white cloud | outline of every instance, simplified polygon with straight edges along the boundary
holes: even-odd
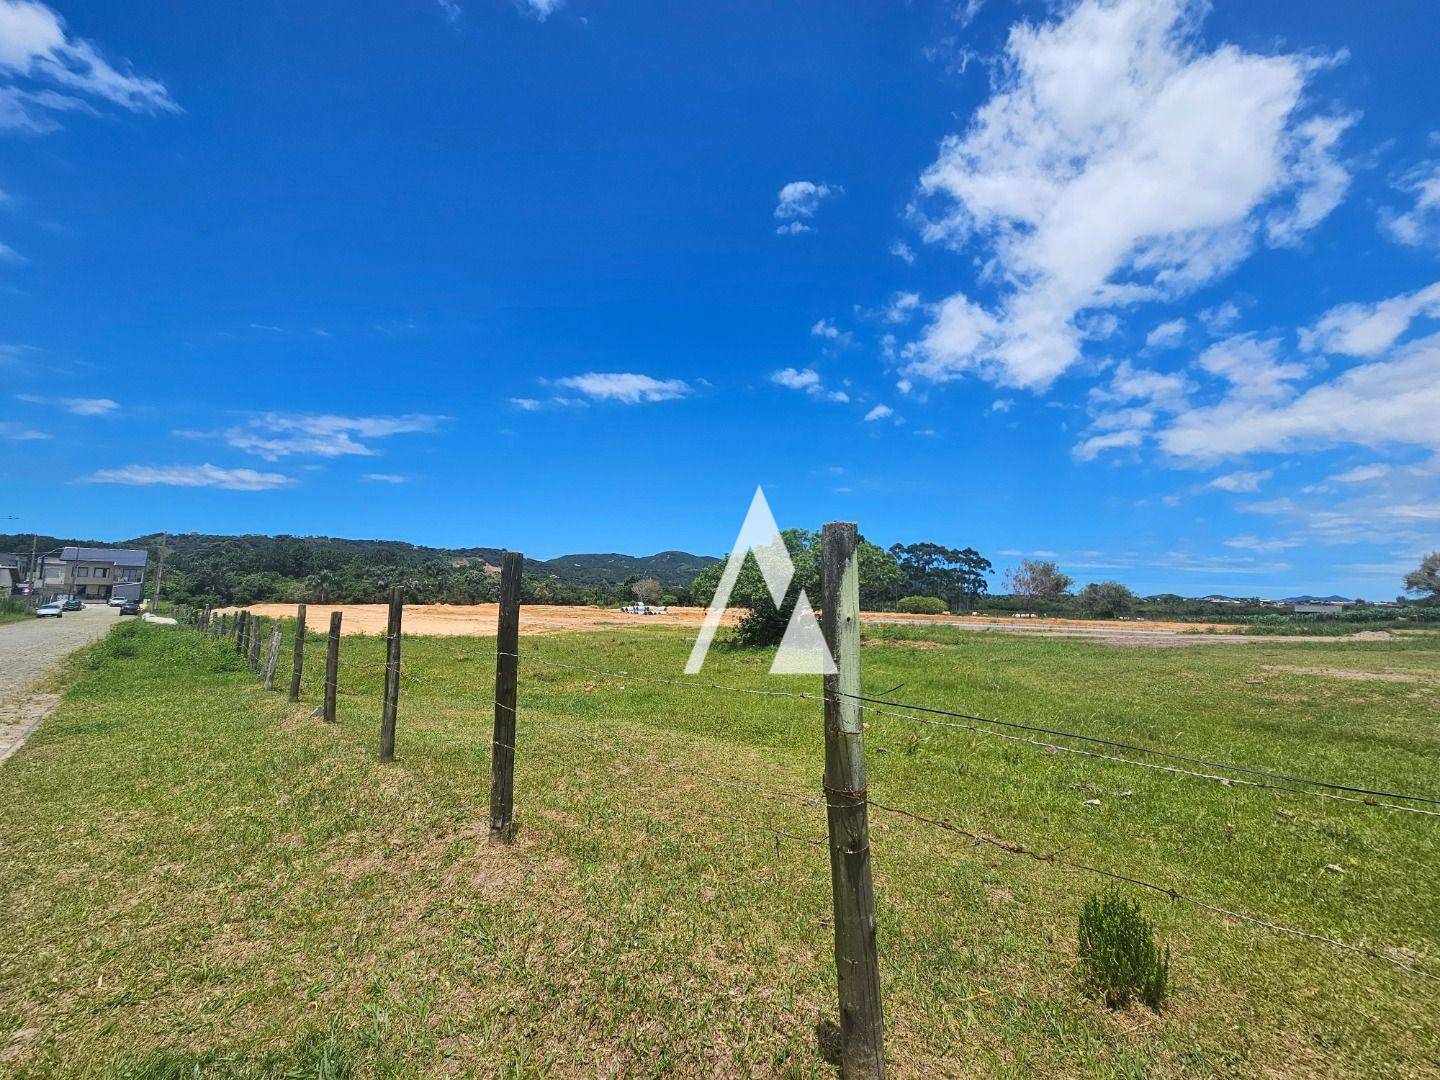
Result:
[[[1236,455],[1355,444],[1366,446],[1409,444],[1440,451],[1440,339],[1439,335],[1415,342],[1391,358],[1354,367],[1332,379],[1283,400],[1266,400],[1239,394],[1228,396],[1217,404],[1185,412],[1158,436],[1159,445],[1170,454],[1202,462]]]
[[[509,399],[511,404],[523,411],[537,411],[543,407],[543,403],[537,399],[521,397],[513,397]]]
[[[516,0],[519,7],[539,21],[543,22],[563,5],[563,0]]]
[[[219,438],[231,447],[270,461],[293,455],[333,458],[345,456],[375,456],[378,452],[365,441],[407,434],[435,432],[448,417],[428,414],[410,414],[390,416],[346,416],[331,414],[296,414],[268,412],[253,416],[245,424],[216,432],[178,431],[182,437]]]
[[[907,321],[920,306],[920,298],[918,294],[913,292],[897,292],[891,299],[886,307],[885,316],[886,321],[892,323],[899,323]]]
[[[1245,534],[1228,539],[1222,542],[1227,547],[1259,553],[1276,553],[1302,546],[1302,542],[1297,540],[1273,538],[1263,539],[1252,534]]]
[[[822,318],[812,325],[810,332],[811,336],[818,337],[839,346],[850,346],[853,342],[853,334],[849,331],[842,331],[832,321]]]
[[[988,408],[987,412],[1002,414],[1010,412],[1013,408],[1015,403],[1014,399],[1008,398],[994,400]]]
[[[77,415],[88,416],[102,416],[118,410],[119,406],[114,400],[106,398],[65,398],[60,401],[67,410]]]
[[[112,399],[72,397],[52,398],[30,394],[18,394],[16,399],[29,404],[45,406],[56,406],[76,415],[87,416],[100,416],[107,415],[119,409],[119,404]]]
[[[891,254],[901,259],[908,264],[913,264],[916,259],[915,253],[907,243],[897,240],[891,246],[889,250]]]
[[[813,231],[808,221],[814,217],[822,202],[843,190],[837,186],[801,180],[787,183],[779,191],[773,217],[785,223],[775,228],[778,235],[790,235]]]
[[[0,437],[12,441],[35,441],[51,439],[52,435],[36,429],[30,428],[18,423],[9,421],[0,421]]]
[[[1227,300],[1221,304],[1203,309],[1197,313],[1197,317],[1206,330],[1213,334],[1221,333],[1230,328],[1239,318],[1241,313],[1238,306],[1235,302]]]
[[[0,263],[7,263],[15,265],[20,265],[29,261],[26,258],[13,248],[6,244],[0,241]]]
[[[1341,135],[1359,119],[1358,115],[1311,118],[1299,126],[1294,139],[1293,177],[1298,189],[1294,202],[1272,211],[1266,220],[1266,234],[1273,245],[1280,247],[1294,247],[1306,233],[1325,218],[1342,202],[1350,184],[1350,172],[1334,156]]]
[[[70,36],[62,16],[44,4],[30,0],[0,0],[0,77],[8,81],[0,87],[0,128],[41,134],[58,128],[55,113],[96,110],[87,98],[136,112],[151,113],[180,111],[162,82],[134,74],[126,64],[111,65],[91,42]]]
[[[1179,344],[1184,338],[1188,325],[1184,318],[1177,318],[1162,323],[1153,328],[1146,336],[1145,342],[1148,347],[1157,348],[1171,348]]]
[[[772,373],[770,381],[789,389],[810,391],[819,389],[821,385],[821,379],[818,373],[811,369],[798,370],[794,368],[785,368]]]
[[[648,375],[632,373],[590,373],[555,380],[555,385],[575,390],[593,400],[615,401],[624,404],[634,404],[666,401],[686,397],[691,391],[690,385],[679,379],[656,379]]]
[[[1386,351],[1405,333],[1417,317],[1440,318],[1440,281],[1414,292],[1371,304],[1349,303],[1336,306],[1327,311],[1313,327],[1299,331],[1299,340],[1303,350],[1368,358],[1372,358]]]
[[[1198,366],[1213,375],[1225,380],[1230,384],[1232,397],[1236,399],[1267,400],[1285,396],[1290,390],[1289,384],[1307,375],[1307,368],[1302,364],[1279,361],[1278,356],[1280,342],[1272,339],[1257,339],[1250,335],[1237,335],[1210,346],[1197,359]]]
[[[365,473],[362,478],[367,482],[380,483],[395,485],[406,483],[411,479],[406,476],[398,474],[376,473]]]
[[[1073,451],[1074,456],[1080,461],[1092,461],[1105,450],[1139,447],[1145,435],[1141,430],[1131,429],[1091,436],[1076,446]]]
[[[812,369],[796,369],[792,367],[778,370],[772,373],[770,378],[773,383],[788,389],[802,391],[813,397],[834,403],[848,403],[850,399],[846,392],[837,390],[826,390],[820,375]]]
[[[1407,173],[1396,187],[1413,197],[1413,205],[1406,211],[1381,210],[1381,228],[1392,240],[1410,247],[1428,243],[1440,243],[1440,162],[1428,162]]]
[[[445,19],[452,24],[458,24],[462,19],[464,14],[461,5],[455,0],[436,0],[438,8]]]
[[[1290,243],[1327,213],[1343,184],[1331,152],[1348,119],[1302,120],[1295,115],[1316,61],[1297,55],[1259,55],[1228,44],[1207,52],[1197,31],[1205,9],[1197,0],[1081,0],[1058,21],[1012,28],[995,91],[963,134],[949,137],[921,180],[923,192],[947,200],[944,215],[926,224],[926,239],[960,246],[979,239],[994,248],[989,277],[1001,285],[1000,303],[987,310],[959,292],[945,302],[920,343],[911,368],[933,379],[949,379],[971,370],[1008,385],[1042,389],[1079,360],[1082,336],[1075,319],[1083,312],[1181,295],[1227,271],[1247,256],[1264,226],[1272,243]]]
[[[865,415],[864,419],[867,423],[887,418],[893,415],[893,409],[887,405],[881,404],[877,404]]]
[[[1205,486],[1210,489],[1236,493],[1251,493],[1259,491],[1261,484],[1273,476],[1273,470],[1263,470],[1259,471],[1241,471],[1219,476],[1208,482]]]
[[[1392,471],[1388,465],[1372,464],[1359,466],[1331,476],[1327,478],[1327,482],[1345,484],[1361,484],[1382,478]]]
[[[230,469],[220,468],[210,464],[198,465],[150,466],[133,465],[110,469],[102,469],[80,481],[86,483],[150,486],[206,487],[240,491],[265,491],[290,486],[297,482],[292,478],[278,473],[262,472],[246,468]]]

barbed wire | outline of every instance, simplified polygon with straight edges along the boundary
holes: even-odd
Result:
[[[867,804],[877,810],[954,833],[1009,854],[1026,857],[1038,862],[1056,865],[1139,887],[1204,910],[1265,928],[1272,931],[1330,945],[1339,949],[1383,962],[1430,981],[1440,983],[1440,976],[1367,946],[1356,945],[1337,939],[1224,907],[1184,893],[1171,886],[1066,858],[1059,852],[1041,852],[1016,842],[996,837],[957,825],[947,819],[934,817],[866,797]]]
[[[1440,812],[1374,800],[1381,798],[1404,799],[1440,805],[1440,800],[1422,796],[1376,791],[1196,758],[1181,754],[1080,734],[928,707],[899,703],[876,697],[840,693],[841,697],[858,701],[862,709],[913,722],[985,734],[987,730],[970,725],[946,724],[916,716],[881,710],[875,704],[951,716],[970,721],[1083,741],[1240,773],[1293,783],[1329,788],[1330,792],[1223,776],[1088,751],[1059,744],[1010,736],[1013,741],[1024,742],[1048,749],[1215,782],[1224,786],[1266,789],[1440,818]],[[691,689],[700,688],[803,700],[826,700],[826,693],[770,691],[711,682],[673,679],[557,662],[526,654],[524,660],[544,666]],[[1338,790],[1367,795],[1367,799],[1332,793]],[[496,653],[518,658],[519,653]]]
[[[863,792],[865,805],[882,813],[958,835],[998,851],[1141,888],[1202,910],[1278,933],[1322,944],[1377,961],[1429,981],[1440,983],[1440,976],[1369,946],[1355,944],[1216,904],[1181,891],[1175,887],[1065,857],[1063,851],[1045,852],[1014,841],[962,826],[949,820],[874,799]],[[1220,769],[1228,766],[1167,752],[1055,730],[1001,721],[929,707],[919,707],[861,695],[817,695],[801,692],[764,691],[715,683],[695,683],[563,663],[527,656],[525,660],[561,669],[586,671],[608,677],[770,696],[814,700],[852,699],[865,711],[986,734],[994,734],[1015,741],[1084,756],[1167,771],[1233,785],[1268,788],[1274,785],[1164,766],[972,727],[942,723],[894,711],[897,707],[1066,737],[1175,758]],[[771,800],[834,808],[828,799],[646,758],[645,765]],[[635,752],[590,736],[569,735],[546,726],[545,735],[579,744],[591,751],[598,750],[620,756],[635,756]],[[1398,795],[1312,781],[1233,766],[1238,771],[1300,783],[1311,782],[1339,790],[1431,802],[1426,797]],[[829,842],[801,836],[762,822],[762,827],[775,835],[777,846],[783,837],[812,846],[829,846]],[[519,753],[516,746],[491,739],[491,746]],[[1292,793],[1327,794],[1290,788],[1277,788]],[[409,674],[410,681],[429,685],[428,681]],[[520,710],[495,700],[496,707]],[[1387,805],[1346,798],[1367,805]]]
[[[984,717],[973,714],[902,702],[860,694],[837,692],[841,697],[863,703],[869,703],[936,715],[948,716],[975,722],[1076,740],[1184,762],[1209,768],[1218,769],[1290,783],[1302,784],[1377,798],[1400,799],[1440,806],[1440,798],[1370,789],[1206,759],[1129,743],[1017,722]]]
[[[957,724],[860,703],[862,711],[904,720],[923,725],[993,737],[1054,751],[1105,761],[1135,766],[1218,783],[1225,787],[1247,787],[1389,809],[1414,814],[1440,817],[1440,812],[1364,798],[1195,771],[1168,765],[1141,761],[1016,735],[968,724]]]

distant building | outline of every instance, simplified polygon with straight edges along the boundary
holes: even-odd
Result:
[[[8,597],[18,589],[21,581],[21,576],[16,562],[0,562],[0,597]]]
[[[108,601],[112,596],[136,601],[140,599],[148,561],[148,552],[136,549],[112,549],[68,546],[61,549],[60,555],[46,557],[43,561],[42,591],[48,596],[75,596],[83,600]]]
[[[1296,602],[1293,606],[1293,612],[1299,614],[1310,613],[1319,614],[1338,613],[1343,611],[1351,605],[1343,602],[1333,601],[1313,601],[1309,602]]]

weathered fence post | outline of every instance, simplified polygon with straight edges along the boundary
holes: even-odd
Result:
[[[260,670],[260,646],[262,630],[262,625],[260,619],[252,616],[249,622],[249,636],[247,644],[248,654],[248,665],[252,673],[258,674]]]
[[[243,610],[237,613],[237,620],[235,634],[235,642],[236,650],[242,657],[246,654],[247,644],[246,637],[250,616],[249,612]]]
[[[403,599],[401,587],[396,586],[392,588],[389,604],[385,676],[381,723],[379,761],[384,762],[393,761],[400,678]]]
[[[860,702],[853,696],[861,694],[859,632],[858,536],[856,523],[834,522],[825,524],[822,535],[823,632],[838,671],[824,676],[825,764],[824,781],[831,860],[835,942],[841,1037],[841,1076],[849,1080],[884,1077],[883,1027],[868,823],[867,784]]]
[[[282,623],[277,620],[273,627],[263,667],[263,688],[268,691],[273,689],[275,672],[277,666],[282,636]]]
[[[304,642],[306,631],[306,623],[307,609],[306,604],[302,603],[298,605],[291,680],[289,695],[289,702],[299,702],[300,697],[304,655]]]
[[[503,555],[499,600],[495,689],[495,706],[492,745],[492,771],[490,840],[511,843],[514,835],[513,808],[513,788],[516,732],[520,598],[524,558],[521,553],[507,552]]]
[[[342,614],[338,609],[331,615],[327,647],[323,712],[324,720],[331,723],[336,722],[336,703],[339,649]]]

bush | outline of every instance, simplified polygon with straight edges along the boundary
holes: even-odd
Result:
[[[931,596],[907,596],[899,600],[896,605],[896,609],[901,613],[938,615],[948,613],[948,608],[944,601],[939,598]]]
[[[1127,900],[1114,891],[1102,896],[1092,894],[1084,905],[1079,921],[1078,948],[1082,978],[1088,988],[1102,996],[1108,1008],[1121,1008],[1136,996],[1152,1009],[1159,1011],[1167,995],[1170,958],[1168,946],[1161,952],[1155,943],[1152,926],[1135,902]]]

